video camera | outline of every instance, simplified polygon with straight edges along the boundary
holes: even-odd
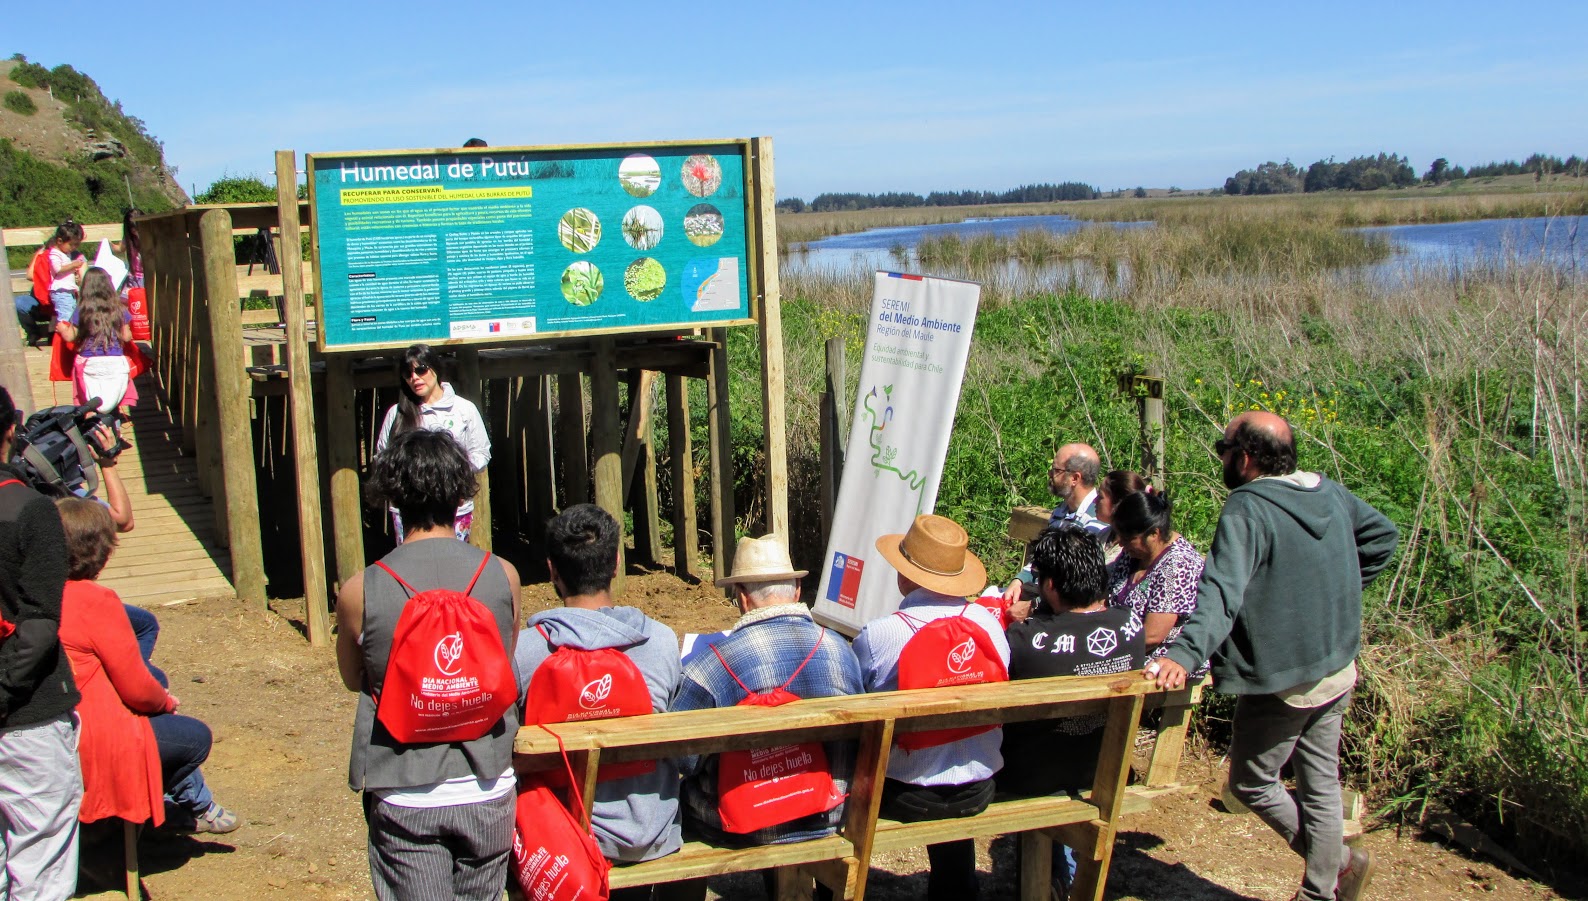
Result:
[[[62,405],[41,410],[29,416],[16,433],[11,462],[37,491],[54,496],[94,496],[99,486],[97,459],[113,459],[130,445],[117,436],[108,447],[94,432],[100,424],[110,424],[114,433],[115,420],[99,413],[100,398],[93,398],[81,406]]]

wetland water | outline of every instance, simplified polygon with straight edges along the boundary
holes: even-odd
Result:
[[[1390,287],[1432,270],[1448,273],[1473,267],[1500,265],[1514,260],[1525,263],[1543,262],[1577,278],[1588,276],[1588,216],[1481,220],[1449,223],[1362,228],[1358,231],[1387,238],[1396,252],[1391,258],[1357,273]],[[1152,227],[1150,222],[1096,223],[1058,215],[967,220],[959,223],[883,228],[825,238],[802,245],[785,256],[780,269],[785,276],[834,276],[883,269],[920,271],[914,248],[924,238],[953,234],[962,237],[990,234],[1010,237],[1024,230],[1043,229],[1062,235],[1092,225],[1122,228]],[[994,267],[991,278],[1012,291],[1074,289],[1111,295],[1120,288],[1119,273],[1110,281],[1092,265],[1078,260],[1029,267],[1014,261]],[[945,272],[938,274],[984,281],[986,274]]]

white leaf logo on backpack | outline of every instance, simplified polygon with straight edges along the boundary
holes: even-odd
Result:
[[[949,670],[956,674],[963,674],[968,670],[972,661],[975,657],[977,649],[973,636],[951,649],[948,655],[947,662]]]
[[[596,680],[592,681],[583,688],[579,700],[581,707],[587,710],[597,709],[609,696],[613,687],[613,675],[609,673]]]
[[[433,656],[434,662],[437,668],[443,675],[450,676],[457,674],[463,653],[463,638],[460,631],[443,637],[436,645]]]

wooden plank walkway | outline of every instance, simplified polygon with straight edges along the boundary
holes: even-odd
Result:
[[[124,535],[99,581],[118,592],[124,602],[145,607],[214,596],[235,596],[229,578],[231,567],[228,552],[216,542],[213,505],[201,492],[194,458],[181,454],[179,429],[162,409],[152,377],[145,375],[136,380],[141,402],[133,410],[131,427],[122,430],[133,446],[120,455],[117,468],[131,499],[135,522],[133,531]],[[69,383],[48,381],[48,349],[27,349],[29,376],[37,408],[72,402]]]

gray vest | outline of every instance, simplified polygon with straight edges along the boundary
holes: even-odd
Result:
[[[364,602],[362,650],[365,683],[360,693],[355,720],[348,783],[354,791],[413,788],[465,776],[495,779],[510,768],[513,741],[520,721],[516,703],[486,735],[469,742],[406,745],[397,742],[377,720],[373,691],[382,686],[396,624],[410,594],[383,569],[372,565],[364,571]],[[412,541],[399,546],[381,560],[418,591],[441,588],[464,591],[486,553],[452,537]],[[471,595],[487,607],[495,618],[504,647],[511,661],[515,598],[511,597],[503,567],[492,557],[477,582]]]

